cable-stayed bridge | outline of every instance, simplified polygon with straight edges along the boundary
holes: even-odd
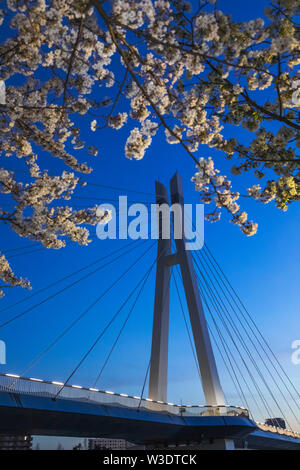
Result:
[[[300,448],[299,419],[299,393],[290,379],[206,244],[200,251],[186,251],[184,234],[172,240],[161,235],[166,216],[159,211],[158,227],[159,231],[158,241],[153,242],[133,260],[133,254],[137,248],[145,248],[144,241],[133,242],[98,259],[32,294],[29,298],[42,293],[59,282],[69,281],[74,275],[80,277],[21,311],[19,301],[8,308],[16,308],[16,313],[0,324],[0,329],[18,320],[56,297],[87,279],[103,269],[118,265],[116,278],[18,375],[14,371],[0,374],[0,433],[28,433],[38,435],[54,435],[121,438],[148,445],[198,445],[203,447],[232,449],[238,441],[246,442],[250,448]],[[117,290],[119,282],[134,271],[138,263],[143,263],[153,247],[157,245],[157,253],[150,265],[114,314],[102,329],[63,382],[29,376],[31,369],[71,331],[103,298],[108,292]],[[156,275],[151,353],[140,392],[136,396],[99,389],[97,385],[110,361],[145,289],[155,265]],[[192,353],[203,391],[205,403],[201,405],[167,403],[169,324],[170,303],[176,297],[182,315]],[[131,305],[114,339],[95,380],[88,388],[74,383],[74,376],[123,311]],[[180,178],[176,173],[171,181],[171,199],[166,188],[160,183],[156,183],[156,204],[178,204],[181,208],[181,223],[186,216]],[[220,378],[220,371],[226,373],[231,386],[229,392],[236,398],[228,404]],[[131,260],[124,270],[120,269],[121,258],[129,253]],[[171,285],[175,286],[174,297],[170,293]]]

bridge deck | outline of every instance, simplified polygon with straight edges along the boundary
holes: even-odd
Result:
[[[219,439],[223,438],[242,439],[247,440],[251,448],[300,448],[300,440],[297,434],[282,430],[272,429],[250,420],[246,409],[236,407],[217,407],[178,405],[150,401],[146,399],[76,386],[66,386],[55,400],[54,399],[63,384],[35,379],[20,378],[9,374],[0,374],[0,434],[23,434],[80,437],[106,437],[122,439],[138,443],[158,443],[162,444],[196,442],[209,438]]]
[[[158,412],[143,408],[129,408],[110,404],[102,405],[81,400],[61,399],[54,401],[49,397],[45,397],[9,392],[0,392],[0,434],[29,433],[35,435],[54,435],[80,437],[107,437],[124,439],[139,443],[168,443],[194,441],[199,442],[204,437],[208,438],[243,437],[256,429],[256,424],[245,417],[237,416],[180,416],[164,412]]]

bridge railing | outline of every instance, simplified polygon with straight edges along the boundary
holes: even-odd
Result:
[[[163,412],[180,416],[249,416],[248,412],[245,408],[232,406],[180,405],[155,401],[146,398],[108,391],[99,390],[94,388],[88,388],[77,385],[65,385],[61,382],[41,380],[43,379],[21,377],[13,374],[0,374],[0,391],[4,391],[12,393],[49,397],[54,398],[59,393],[57,399],[67,399],[91,403],[96,403],[100,405],[112,405],[130,408],[135,408],[146,409],[152,411]]]
[[[280,434],[287,436],[300,439],[300,433],[286,429],[285,429],[278,427],[267,425],[266,424],[257,422],[256,425],[257,423],[258,428],[264,431]]]

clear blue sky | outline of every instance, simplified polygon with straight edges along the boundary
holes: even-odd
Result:
[[[245,209],[259,225],[257,236],[246,238],[238,228],[229,223],[226,215],[216,224],[205,223],[205,240],[294,382],[300,389],[299,368],[291,363],[291,342],[300,338],[299,307],[299,205],[292,205],[286,213],[280,212],[272,204],[265,206],[245,200]],[[146,248],[152,241],[112,265],[0,330],[0,338],[7,343],[7,365],[0,366],[1,372],[19,373],[77,316]],[[83,131],[88,138],[99,139],[99,156],[92,159],[94,171],[88,180],[97,184],[125,187],[154,194],[154,181],[158,179],[167,184],[176,170],[182,175],[186,202],[197,203],[198,199],[190,179],[194,172],[194,164],[178,146],[166,144],[162,135],[156,138],[142,161],[130,161],[125,158],[123,150],[128,131],[108,131],[104,134],[90,133],[89,126],[83,123]],[[52,350],[30,371],[29,376],[64,381],[95,338],[151,263],[156,251],[153,247],[141,263],[109,294]],[[152,273],[142,298],[136,307],[117,348],[99,384],[99,388],[140,395],[150,353],[154,287],[154,277]],[[62,250],[44,250],[11,259],[15,272],[29,278],[34,291],[124,245],[128,241],[99,241],[92,228],[93,243],[88,247],[79,247],[73,244]],[[169,400],[173,402],[202,403],[203,397],[178,304],[172,301],[170,320],[170,349]],[[91,386],[127,312],[128,307],[70,382]],[[219,7],[241,21],[259,15],[268,1],[252,1],[222,0]],[[116,198],[119,192],[91,186],[81,190],[81,195],[90,198],[89,204],[99,203],[101,198]],[[1,249],[6,250],[29,244],[5,227],[1,227]],[[19,306],[1,313],[1,319],[7,320],[66,284],[60,285]],[[6,297],[1,302],[1,309],[30,294],[19,289],[8,289]],[[197,156],[215,155],[221,169],[226,168],[221,155],[202,147]],[[226,375],[221,371],[227,391],[234,402],[236,398]],[[59,162],[48,161],[53,172],[62,168]],[[150,196],[137,195],[137,202],[155,200]],[[128,193],[130,200],[135,194]]]

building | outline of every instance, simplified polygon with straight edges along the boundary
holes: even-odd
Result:
[[[271,426],[283,429],[286,429],[286,424],[284,419],[280,418],[269,418],[265,420],[265,425]]]
[[[0,450],[31,450],[32,448],[32,436],[30,435],[23,436],[17,435],[0,435]]]
[[[133,444],[125,440],[121,439],[99,438],[96,438],[92,439],[88,439],[88,450],[127,450],[131,449],[133,450],[138,448],[143,450],[144,446],[136,446]]]
[[[124,450],[126,449],[125,440],[117,439],[100,438],[97,438],[93,439],[89,439],[88,442],[88,450],[102,450],[106,449],[115,450]]]

